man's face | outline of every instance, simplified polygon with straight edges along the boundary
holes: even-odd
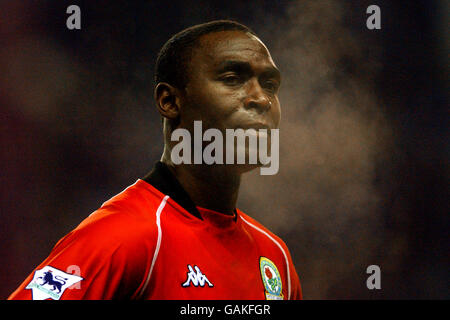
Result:
[[[280,84],[280,75],[265,45],[255,36],[239,31],[224,31],[211,33],[203,36],[199,39],[199,46],[194,49],[188,70],[188,82],[185,89],[180,112],[180,123],[179,127],[192,129],[194,120],[201,120],[203,129],[216,128],[223,132],[227,129],[248,128],[258,129],[263,128],[273,129],[278,128],[280,119],[280,106],[278,98],[278,91]]]

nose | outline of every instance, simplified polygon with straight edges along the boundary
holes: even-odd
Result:
[[[271,102],[269,98],[261,86],[257,79],[252,79],[248,84],[247,94],[244,105],[248,109],[254,109],[260,112],[264,112],[268,111],[271,107]]]

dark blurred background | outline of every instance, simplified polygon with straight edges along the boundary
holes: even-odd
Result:
[[[315,1],[183,1],[0,1],[0,141],[1,149],[0,298],[6,298],[49,253],[55,243],[105,201],[144,175],[160,157],[163,147],[160,120],[152,99],[154,62],[159,49],[171,35],[191,25],[219,18],[235,19],[251,27],[267,45],[284,77],[281,92],[282,118],[280,133],[280,172],[274,176],[260,176],[256,171],[244,178],[239,200],[239,207],[283,238],[289,247],[301,281],[305,299],[449,299],[448,189],[449,159],[448,112],[447,108],[449,35],[448,30],[449,5],[447,1]],[[373,263],[381,267],[381,290],[368,290],[366,268]],[[371,3],[381,7],[381,30],[368,30],[366,9]],[[66,7],[76,3],[81,9],[81,30],[68,30]]]

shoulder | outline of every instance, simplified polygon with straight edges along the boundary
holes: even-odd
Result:
[[[283,251],[289,251],[284,241],[277,235],[271,231],[261,223],[255,219],[249,216],[241,211],[239,211],[240,217],[246,225],[248,225],[253,232],[253,233],[258,234],[260,238],[266,239],[266,241],[277,247]]]
[[[45,266],[50,266],[63,272],[74,266],[79,270],[79,274],[83,279],[80,290],[68,290],[64,295],[63,299],[93,299],[98,300],[130,297],[134,297],[146,278],[157,243],[158,231],[155,221],[156,212],[160,196],[138,181],[107,201],[98,209],[81,222],[78,226],[65,236],[55,245],[50,254],[35,270],[42,270]],[[29,300],[30,294],[26,287],[35,275],[34,271],[22,284],[13,298],[23,297]]]
[[[258,245],[262,248],[264,252],[280,259],[286,267],[292,266],[292,258],[288,248],[285,242],[278,236],[272,232],[258,221],[245,214],[241,212],[240,216],[246,226],[248,226],[247,230],[251,233],[256,241],[258,241]]]
[[[302,293],[299,278],[293,263],[292,257],[288,248],[284,241],[278,236],[269,230],[259,222],[240,211],[240,215],[244,223],[249,226],[249,230],[253,230],[253,234],[258,238],[263,247],[277,257],[278,261],[284,266],[283,270],[286,270],[286,280],[288,284],[287,291],[288,289],[287,299],[302,299]]]
[[[118,247],[132,249],[139,247],[152,247],[156,242],[158,232],[156,222],[156,211],[161,200],[160,196],[147,187],[142,180],[138,181],[110,199],[103,203],[101,207],[92,213],[67,235],[57,243],[55,247],[75,241],[86,244],[90,249],[96,249],[106,252]]]

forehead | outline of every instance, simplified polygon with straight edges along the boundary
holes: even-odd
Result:
[[[194,51],[192,58],[194,68],[198,63],[207,65],[211,67],[217,67],[227,60],[248,62],[257,67],[276,67],[267,48],[261,40],[252,34],[239,31],[220,31],[203,35],[199,40],[199,45]]]

